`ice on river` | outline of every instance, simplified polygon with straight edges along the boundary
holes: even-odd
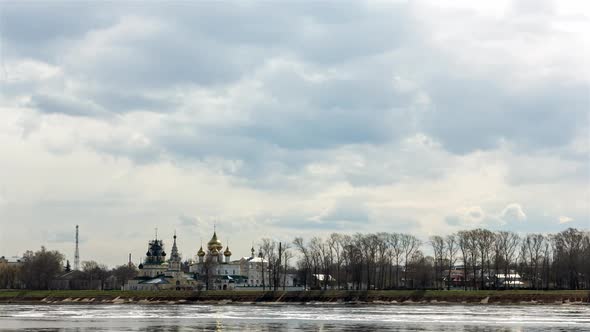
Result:
[[[0,305],[0,331],[10,331],[20,329],[31,331],[189,331],[197,330],[230,331],[381,331],[590,331],[590,306],[580,305],[365,305],[326,304],[255,304],[201,305],[190,304],[182,305],[135,305],[131,304],[111,305],[90,304],[46,305]]]

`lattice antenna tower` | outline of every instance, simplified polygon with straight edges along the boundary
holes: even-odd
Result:
[[[80,261],[79,256],[79,227],[80,226],[76,225],[75,244],[75,249],[74,266],[74,270],[79,270],[79,265]]]

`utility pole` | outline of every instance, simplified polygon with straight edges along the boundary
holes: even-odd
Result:
[[[80,264],[79,257],[79,227],[80,226],[76,225],[75,242],[75,249],[74,266],[74,270],[79,270],[79,262]]]
[[[274,278],[275,276],[274,285],[274,290],[277,291],[280,281],[281,262],[282,254],[282,244],[283,243],[279,242],[278,255],[278,261],[277,265],[275,269],[276,272]]]

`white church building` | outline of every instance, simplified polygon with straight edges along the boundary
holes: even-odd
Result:
[[[164,249],[163,241],[156,238],[148,243],[148,248],[144,262],[139,264],[137,277],[128,281],[123,287],[123,290],[192,290],[198,288],[199,283],[193,274],[182,271],[181,266],[181,258],[177,248],[176,241],[177,237],[174,233],[174,240],[171,252],[170,259],[166,260],[167,255]]]
[[[201,282],[205,283],[206,289],[213,290],[229,290],[238,288],[253,287],[261,287],[268,284],[268,271],[263,272],[263,268],[268,269],[267,261],[262,258],[260,254],[256,257],[254,248],[251,249],[251,255],[235,260],[231,259],[232,253],[228,246],[223,249],[222,243],[217,237],[216,230],[207,245],[207,252],[204,251],[202,245],[197,254],[197,262],[190,266],[190,272],[193,272]]]
[[[138,274],[136,278],[130,280],[123,286],[123,290],[198,290],[202,289],[213,290],[253,289],[269,285],[268,262],[263,258],[261,253],[256,257],[254,248],[251,248],[251,255],[235,260],[231,259],[232,253],[227,244],[224,250],[222,243],[217,237],[215,230],[212,237],[208,243],[206,253],[201,246],[197,253],[195,262],[191,263],[188,271],[183,271],[181,258],[176,245],[177,237],[174,233],[174,240],[169,260],[164,249],[164,244],[162,240],[156,238],[148,242],[148,250],[143,261],[138,267]]]

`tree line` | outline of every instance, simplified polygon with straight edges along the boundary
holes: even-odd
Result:
[[[553,234],[534,233],[522,235],[506,231],[495,231],[480,228],[460,231],[446,236],[431,236],[426,242],[411,234],[401,233],[365,233],[347,234],[333,233],[327,237],[314,237],[308,240],[298,237],[291,243],[283,243],[268,239],[261,239],[258,256],[262,259],[262,272],[263,289],[274,290],[285,289],[287,274],[296,274],[298,284],[310,289],[448,289],[452,288],[473,289],[497,289],[517,287],[536,289],[590,289],[590,232],[572,228]],[[64,262],[64,254],[41,247],[37,252],[27,251],[19,264],[11,264],[0,259],[0,288],[53,289],[57,288],[55,280],[72,270],[68,261]],[[128,280],[138,275],[135,266],[126,264],[111,269],[94,261],[85,261],[76,273],[75,280],[88,281],[79,288],[118,289]],[[182,263],[182,270],[188,271],[189,261]],[[294,266],[289,265],[295,259]]]
[[[521,236],[514,232],[479,229],[461,231],[445,236],[432,236],[425,242],[413,235],[402,233],[357,233],[353,235],[334,233],[325,238],[314,237],[307,241],[300,237],[294,239],[293,244],[299,255],[296,265],[301,284],[307,288],[318,289],[336,288],[341,289],[396,289],[401,288],[424,289],[448,289],[452,288],[473,289],[529,288],[534,289],[590,289],[590,233],[572,228],[551,235],[532,233]]]
[[[60,278],[67,281],[63,276],[69,272],[75,273],[71,280],[77,281],[77,285],[72,284],[67,286],[70,288],[86,289],[90,288],[99,289],[103,289],[107,288],[118,289],[128,280],[133,278],[138,274],[135,266],[126,264],[110,269],[105,264],[100,264],[94,261],[86,261],[82,262],[80,271],[72,271],[69,261],[64,262],[64,255],[58,251],[48,250],[43,246],[41,249],[35,252],[31,251],[26,251],[18,264],[11,264],[5,261],[0,260],[0,289],[31,289],[42,290],[55,289],[63,286],[59,282]]]

